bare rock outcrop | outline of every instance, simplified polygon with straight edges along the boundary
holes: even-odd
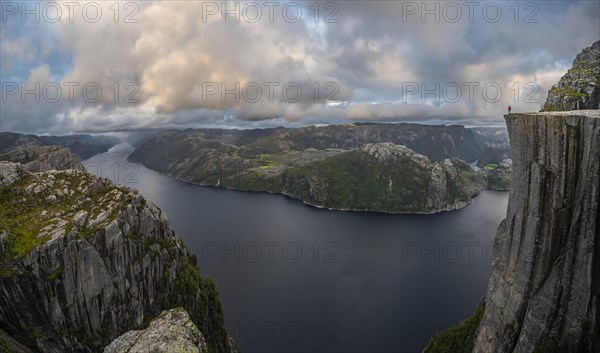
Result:
[[[548,97],[543,107],[543,111],[563,111],[593,109],[600,109],[600,40],[590,46],[577,55],[572,67],[560,80],[558,84],[554,85],[549,92]]]
[[[21,146],[0,155],[0,160],[21,163],[24,169],[34,172],[39,172],[51,170],[63,170],[74,169],[83,171],[85,169],[83,165],[75,155],[67,148],[59,146]]]
[[[105,348],[104,353],[168,353],[172,352],[185,353],[200,353],[204,352],[208,349],[203,336],[191,319],[188,313],[182,308],[175,308],[162,313],[150,323],[149,327],[143,330],[136,330],[127,332],[118,338]]]

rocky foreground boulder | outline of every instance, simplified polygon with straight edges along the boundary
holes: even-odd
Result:
[[[148,325],[148,329],[129,331],[118,338],[105,348],[104,353],[165,353],[169,352],[178,353],[200,353],[208,351],[208,347],[202,334],[191,319],[188,313],[182,308],[175,308],[162,313]]]

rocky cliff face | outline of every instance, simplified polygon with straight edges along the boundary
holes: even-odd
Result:
[[[133,190],[77,170],[30,173],[15,163],[1,162],[0,213],[0,327],[25,345],[43,352],[82,352],[97,351],[128,330],[141,328],[162,311],[174,307],[184,307],[194,324],[201,329],[211,352],[229,352],[232,348],[224,328],[222,310],[215,284],[209,279],[200,277],[194,259],[171,228],[164,213]]]
[[[486,308],[477,333],[473,353],[600,352],[600,207],[600,110],[547,113],[513,114],[506,116],[513,150],[513,174],[507,216],[498,230],[494,248],[494,263],[486,297]]]
[[[37,139],[33,137],[12,133],[0,133],[0,161],[7,161],[20,163],[25,170],[36,172],[50,170],[65,170],[69,169],[86,170],[78,158],[67,148],[60,146],[45,146]]]
[[[24,346],[17,341],[5,332],[0,329],[0,352],[13,353],[34,353],[30,349]]]
[[[585,109],[600,109],[600,41],[597,41],[591,46],[579,53],[573,63],[573,67],[561,78],[558,84],[552,87],[543,108],[544,111],[565,111]]]
[[[36,172],[51,170],[66,170],[68,169],[85,170],[85,168],[76,156],[67,148],[59,146],[29,146],[25,147],[18,147],[0,155],[0,160],[22,163],[23,168],[29,171]]]

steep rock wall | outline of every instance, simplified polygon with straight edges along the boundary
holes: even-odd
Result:
[[[183,307],[203,334],[211,352],[229,352],[233,347],[224,329],[222,309],[214,281],[200,276],[193,258],[170,226],[169,221],[161,210],[144,199],[138,192],[84,172],[74,170],[31,173],[12,163],[0,162],[0,215],[0,327],[23,343],[42,352],[60,353],[97,351],[128,330],[140,329],[163,310],[175,307]]]
[[[545,113],[511,114],[506,117],[513,150],[513,174],[507,216],[499,227],[494,248],[494,261],[486,298],[487,302],[484,315],[478,329],[473,353],[598,352],[598,335],[600,308],[600,227],[600,110]]]

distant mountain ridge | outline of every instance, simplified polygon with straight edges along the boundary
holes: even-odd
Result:
[[[30,134],[26,135],[10,132],[0,132],[0,153],[5,153],[20,146],[61,146],[69,148],[80,160],[85,160],[97,154],[105,152],[111,147],[121,142],[117,137],[102,135],[95,136],[89,135],[75,135],[53,136],[40,136]]]
[[[244,156],[250,157],[263,153],[274,153],[289,150],[302,150],[310,148],[319,149],[353,149],[368,143],[379,143],[390,142],[403,145],[435,161],[440,161],[446,158],[454,157],[469,161],[475,160],[483,151],[485,144],[474,132],[460,125],[434,125],[406,124],[355,123],[320,126],[308,126],[297,128],[286,128],[282,127],[261,129],[242,130],[234,129],[203,129],[171,130],[160,132],[145,140],[150,140],[157,136],[166,137],[176,134],[184,138],[196,136],[208,140],[219,141],[226,145],[234,145],[241,146],[239,153]],[[140,146],[143,142],[135,145]]]
[[[139,142],[128,160],[141,163],[148,167],[177,178],[202,185],[215,186],[240,190],[282,193],[315,206],[347,210],[375,211],[395,213],[431,213],[463,207],[485,187],[485,179],[460,159],[472,161],[485,157],[490,145],[478,133],[460,126],[433,126],[414,124],[377,124],[366,123],[333,125],[318,127],[256,129],[252,130],[198,129],[162,131]],[[375,151],[400,157],[393,161],[379,159],[367,151]]]

